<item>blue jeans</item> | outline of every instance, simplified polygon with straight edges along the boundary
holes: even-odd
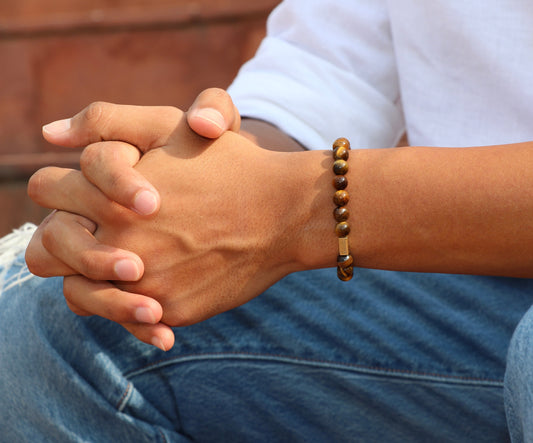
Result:
[[[503,381],[509,341],[521,317],[533,303],[533,280],[358,270],[352,283],[337,282],[335,269],[292,274],[249,303],[194,326],[176,329],[176,347],[166,353],[137,341],[118,325],[98,317],[80,318],[69,311],[62,296],[62,280],[30,277],[20,254],[9,269],[0,298],[0,442],[179,442],[183,441],[274,442],[426,442],[500,442],[509,440],[503,401]],[[531,396],[523,401],[531,405]]]
[[[530,308],[517,327],[511,341],[508,353],[508,366],[505,374],[504,395],[507,415],[511,437],[514,442],[533,441],[533,308]]]

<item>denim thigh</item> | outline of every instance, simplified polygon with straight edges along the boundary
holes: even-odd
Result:
[[[507,418],[512,441],[517,443],[533,441],[533,308],[530,308],[521,320],[512,337],[508,352],[506,374],[505,372],[504,394]]]
[[[69,312],[61,292],[61,279],[28,278],[0,294],[0,428],[2,441],[269,441],[499,441],[508,439],[502,396],[502,383],[508,344],[516,324],[533,301],[533,283],[529,280],[357,270],[352,283],[337,282],[334,269],[292,274],[246,305],[190,327],[176,329],[176,346],[166,353],[137,341],[116,324],[97,317],[81,318]],[[22,262],[15,263],[11,272],[28,276]]]

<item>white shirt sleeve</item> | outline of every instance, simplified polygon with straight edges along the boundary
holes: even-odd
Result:
[[[242,115],[267,121],[276,126],[310,149],[328,149],[337,137],[348,137],[353,147],[362,148],[390,147],[396,144],[404,129],[397,75],[386,5],[384,0],[325,1],[321,0],[286,0],[275,9],[268,20],[267,35],[254,58],[243,66],[237,77],[228,90]]]

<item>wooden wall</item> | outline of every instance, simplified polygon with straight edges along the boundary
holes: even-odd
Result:
[[[70,116],[94,101],[101,100],[119,103],[171,105],[187,108],[200,90],[212,86],[227,87],[240,65],[253,55],[263,35],[266,16],[280,0],[46,0],[1,0],[0,9],[0,236],[26,221],[39,222],[47,212],[33,205],[25,195],[25,182],[33,171],[47,164],[73,165],[79,153],[60,150],[47,144],[41,137],[41,126],[54,120]]]

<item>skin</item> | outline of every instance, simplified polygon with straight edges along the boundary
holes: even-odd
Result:
[[[246,302],[292,271],[334,266],[337,248],[332,215],[331,152],[275,152],[263,149],[241,135],[226,132],[214,142],[197,136],[188,127],[195,129],[193,106],[187,116],[171,108],[117,108],[112,105],[100,105],[99,121],[87,130],[88,119],[82,115],[67,134],[54,139],[60,145],[76,145],[98,140],[123,139],[90,144],[82,162],[83,173],[53,168],[38,172],[29,182],[29,193],[38,204],[72,213],[57,212],[39,229],[26,257],[32,272],[50,275],[72,275],[65,279],[65,296],[73,311],[83,315],[98,314],[120,323],[142,340],[168,350],[174,340],[169,326],[186,326]],[[460,149],[415,147],[352,151],[348,175],[352,232],[349,238],[357,266],[408,271],[462,273],[531,277],[533,273],[533,174],[528,167],[533,151],[533,142],[511,145]],[[245,135],[266,145],[300,149],[296,142],[264,122],[249,122],[256,128]],[[145,215],[131,210],[141,189],[157,194],[155,211]],[[135,264],[124,271],[132,282],[117,285],[96,280],[116,280],[117,263],[125,261]],[[235,108],[227,103],[220,111],[224,121],[235,122]],[[202,121],[218,135],[216,128],[238,130],[238,125],[212,125],[213,121]],[[107,181],[97,174],[105,163],[113,173]],[[149,136],[137,129],[144,120],[152,130]],[[141,307],[151,313],[142,322],[138,314]],[[133,120],[138,123],[129,128],[120,123]],[[212,103],[223,100],[220,93]],[[70,232],[62,239],[57,233]]]
[[[97,224],[83,216],[55,210],[39,227],[26,251],[26,260],[31,271],[43,277],[64,276],[64,295],[71,310],[79,315],[100,315],[121,324],[139,339],[165,350],[172,348],[174,336],[170,328],[161,321],[163,313],[161,304],[153,298],[119,289],[106,280],[137,281],[144,273],[144,263],[137,254],[101,243],[93,236]],[[84,149],[81,161],[81,168],[86,178],[103,192],[107,197],[142,216],[149,216],[158,212],[160,201],[159,194],[152,184],[133,168],[143,153],[163,145],[179,120],[181,112],[174,108],[118,106],[102,103],[94,103],[71,119],[58,122],[43,128],[43,135],[49,142],[65,147],[88,146]],[[226,131],[239,131],[245,137],[262,143],[274,150],[304,150],[299,144],[267,123],[245,119],[242,129],[239,115],[226,91],[214,88],[203,91],[197,98],[185,116],[189,127],[206,138],[216,138]],[[41,198],[55,192],[43,186],[52,169],[47,168],[34,175],[28,184],[28,193],[39,204],[55,208],[62,205],[48,204]],[[77,195],[87,209],[94,187],[87,187],[84,194]],[[148,191],[153,208],[146,210],[147,204],[136,205],[139,195],[145,195]],[[100,143],[101,140],[125,140],[131,143]],[[102,199],[95,205],[104,209],[107,199]],[[153,129],[139,131],[140,127]]]
[[[166,350],[172,346],[174,338],[170,328],[161,322],[163,312],[160,304],[154,299],[143,295],[123,291],[103,280],[136,281],[143,275],[144,263],[136,254],[98,242],[93,235],[96,229],[95,223],[81,216],[60,211],[56,211],[41,224],[27,250],[26,259],[31,271],[40,276],[64,275],[64,293],[71,310],[80,315],[100,315],[118,322],[140,339]],[[63,146],[82,146],[91,143],[83,152],[81,164],[85,176],[106,193],[108,197],[144,216],[158,212],[160,196],[153,186],[130,166],[137,163],[141,154],[164,145],[182,117],[178,109],[161,107],[155,108],[119,107],[103,103],[95,103],[70,120],[56,123],[54,128],[44,127],[43,134],[50,142]],[[239,131],[240,118],[229,96],[222,90],[210,89],[201,93],[186,115],[187,123],[205,137],[216,137],[225,131]],[[29,182],[28,192],[37,203],[50,207],[63,207],[68,198],[58,205],[45,201],[52,195],[62,198],[58,193],[48,187],[50,175],[60,171],[48,168],[37,173]],[[63,178],[59,189],[70,189],[66,195],[77,196],[73,201],[84,201],[83,207],[78,210],[70,206],[72,212],[83,213],[89,207],[103,208],[102,214],[116,214],[109,207],[107,198],[94,197],[94,186],[88,186],[75,192],[73,184],[64,185],[67,179]],[[139,210],[135,205],[136,196],[147,191],[154,195],[155,207],[152,211]],[[249,122],[259,134],[273,128],[265,122]],[[140,148],[124,143],[103,143],[98,141],[114,139],[129,140]],[[300,146],[285,135],[284,145],[301,150]],[[213,119],[213,111],[219,114],[223,121]],[[75,175],[74,171],[68,171],[68,181]],[[149,127],[151,131],[139,131],[139,127]],[[91,214],[92,220],[100,220],[97,215]],[[207,108],[207,118],[202,114]],[[263,142],[268,140],[259,136]]]

